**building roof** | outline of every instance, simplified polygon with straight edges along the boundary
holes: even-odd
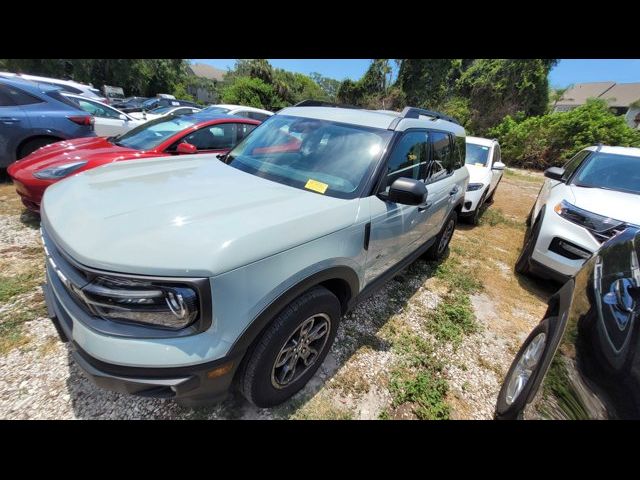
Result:
[[[607,82],[602,82],[580,83],[574,85],[566,90],[561,98],[556,105],[581,105],[585,103],[588,98],[597,98],[615,85],[615,82],[609,81]]]
[[[565,91],[561,99],[557,101],[557,106],[564,105],[575,106],[584,104],[588,98],[598,98],[606,100],[611,107],[627,107],[634,102],[640,100],[640,82],[634,83],[594,82],[589,83],[582,83],[576,84]]]
[[[627,107],[634,102],[640,100],[640,83],[618,83],[602,94],[600,98],[607,100],[610,106],[615,107]]]
[[[192,72],[196,76],[206,78],[210,80],[222,81],[224,76],[225,76],[226,72],[220,69],[211,66],[206,64],[194,63],[188,66]]]

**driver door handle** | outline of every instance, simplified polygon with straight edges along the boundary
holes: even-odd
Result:
[[[459,191],[459,187],[456,185],[449,193],[450,196],[456,195]]]
[[[427,210],[432,206],[433,202],[430,202],[428,201],[418,205],[418,212],[422,212]]]

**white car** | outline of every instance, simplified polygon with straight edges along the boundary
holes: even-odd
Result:
[[[273,115],[273,112],[253,107],[227,104],[218,104],[206,107],[203,111],[204,112],[220,114],[234,115],[257,120],[262,122]]]
[[[18,78],[59,87],[64,92],[83,96],[95,100],[103,102],[107,101],[100,91],[92,86],[69,80],[64,80],[46,77],[25,74],[6,72],[0,72],[0,76],[8,78]]]
[[[103,136],[108,137],[122,134],[144,123],[146,120],[140,120],[133,117],[101,102],[78,95],[63,93],[64,96],[80,106],[81,109],[94,116],[94,128],[97,136]]]
[[[523,274],[532,274],[561,281],[565,281],[576,273],[585,261],[606,241],[630,226],[640,226],[640,148],[600,146],[585,148],[568,161],[563,168],[553,167],[545,171],[546,180],[531,211],[528,222],[529,226],[521,254],[516,263],[516,271]]]
[[[498,185],[503,176],[505,165],[501,160],[500,144],[495,140],[467,136],[466,141],[466,154],[465,161],[470,177],[461,214],[465,218],[473,224],[477,224],[484,204],[492,202]]]
[[[184,106],[165,106],[156,108],[147,112],[144,111],[140,112],[134,112],[128,115],[139,120],[147,121],[173,114],[174,115],[179,115],[195,113],[202,110],[199,108]]]

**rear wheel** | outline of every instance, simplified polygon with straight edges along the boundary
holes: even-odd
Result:
[[[37,137],[32,139],[28,140],[19,147],[17,154],[17,160],[21,159],[27,156],[43,146],[62,140],[60,138],[52,137]]]
[[[448,247],[454,233],[457,222],[457,212],[454,210],[447,219],[438,235],[436,237],[434,244],[429,248],[425,254],[425,259],[434,261],[442,259],[447,254]]]
[[[341,313],[340,304],[336,296],[324,287],[318,286],[303,294],[286,307],[266,330],[245,361],[240,377],[240,391],[250,402],[259,407],[269,407],[282,403],[296,393],[310,380],[322,363],[334,341]]]
[[[485,192],[478,203],[478,204],[472,216],[469,217],[469,223],[475,226],[479,225],[480,220],[481,215],[482,217],[483,210],[485,203],[489,203],[485,199],[486,192]]]

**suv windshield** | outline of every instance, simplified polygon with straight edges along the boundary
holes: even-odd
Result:
[[[278,115],[270,118],[228,154],[226,162],[233,167],[264,178],[290,186],[340,198],[355,198],[383,153],[394,132],[386,130],[376,129],[315,119]]]
[[[170,116],[170,118],[164,117],[149,121],[113,139],[114,144],[120,146],[140,150],[148,150],[154,148],[175,134],[188,128],[196,124],[196,120],[188,119],[184,117],[178,117]]]
[[[486,166],[487,164],[490,147],[471,143],[466,143],[466,153],[465,164],[471,164],[481,166]]]
[[[158,98],[151,98],[142,102],[141,107],[148,110],[152,108],[155,108],[155,105],[161,100]]]
[[[606,153],[601,152],[597,152],[590,156],[574,178],[572,183],[578,186],[585,187],[600,188],[636,194],[640,194],[640,157]]]

